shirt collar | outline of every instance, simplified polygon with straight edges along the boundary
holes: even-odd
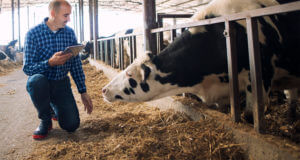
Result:
[[[46,23],[48,21],[49,17],[48,17],[44,18],[44,19],[42,23],[43,28],[44,30],[52,33],[55,34],[62,32],[66,29],[65,28],[61,28],[55,33],[52,31]]]

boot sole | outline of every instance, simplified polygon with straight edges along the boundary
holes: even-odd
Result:
[[[41,140],[47,137],[49,135],[47,134],[45,135],[32,135],[33,139],[36,140]],[[51,129],[52,131],[52,125],[48,128],[48,133]]]

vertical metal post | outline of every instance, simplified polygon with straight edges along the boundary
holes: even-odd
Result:
[[[34,22],[34,26],[36,23],[36,15],[35,11],[33,16]]]
[[[15,38],[15,36],[14,33],[15,35],[14,31],[15,27],[14,26],[14,0],[11,0],[12,16],[12,40],[16,39]]]
[[[101,59],[105,64],[105,62],[106,61],[104,56],[105,52],[104,54],[105,48],[104,49],[105,43],[105,41],[100,41],[101,47],[101,52],[100,57],[101,55]]]
[[[84,41],[84,13],[83,0],[79,0],[79,23],[80,37],[80,42]]]
[[[78,6],[79,5],[75,4],[74,9],[74,23],[73,21],[75,28],[74,26],[76,36],[79,37],[78,30]]]
[[[76,28],[76,24],[75,19],[76,21],[75,9],[77,8],[73,7],[76,8],[72,11],[73,19],[73,26],[75,35],[77,36]]]
[[[98,41],[99,45],[99,56],[100,60],[104,61],[103,60],[103,55],[102,57],[103,51],[103,41]]]
[[[16,1],[18,2],[18,6],[17,4],[18,10],[18,38],[19,46],[19,50],[21,50],[21,37],[20,22],[20,0]]]
[[[93,19],[94,17],[93,21],[94,19],[93,24],[93,31],[94,31],[93,35],[94,33],[93,38],[95,43],[94,44],[94,58],[99,59],[99,55],[98,50],[99,52],[98,47],[98,46],[97,42],[98,44],[97,38],[98,40],[98,0],[94,0],[94,14]]]
[[[122,70],[124,69],[124,58],[123,47],[123,42],[124,44],[123,39],[124,38],[119,38],[119,69]]]
[[[90,30],[89,34],[90,32],[90,36],[89,40],[92,41],[93,41],[93,34],[94,36],[93,27],[93,0],[89,0],[88,2],[89,8],[89,24]],[[93,58],[94,60],[94,53],[93,53],[91,55],[92,60]],[[94,50],[95,40],[93,43],[93,52],[94,52]]]
[[[156,36],[151,34],[151,29],[156,28],[156,11],[155,0],[143,0],[143,7],[144,25],[144,42],[145,46],[144,50],[146,51],[150,51],[154,54],[158,53],[157,52],[156,41]]]
[[[137,55],[136,52],[137,54],[137,49],[136,40],[136,36],[133,36],[133,59],[136,59]]]
[[[109,64],[109,58],[108,53],[109,55],[108,50],[108,41],[110,40],[105,40],[104,43],[104,52],[105,56],[104,54],[106,64]]]
[[[264,108],[262,79],[261,64],[260,50],[259,46],[258,33],[258,28],[257,19],[248,17],[246,19],[247,29],[248,41],[249,53],[250,69],[251,79],[251,83],[253,98],[252,103],[253,101],[253,112],[254,124],[254,128],[257,132],[262,133],[264,130]]]
[[[163,32],[159,32],[158,34],[157,32],[157,38],[158,36],[157,41],[157,50],[158,54],[161,50],[163,50],[165,46],[164,47],[163,38]],[[158,13],[157,18],[157,24],[158,26],[156,27],[163,27],[163,19],[160,13],[159,15]]]
[[[129,39],[130,55],[130,65],[132,63],[134,59],[133,54],[133,36],[130,36]]]
[[[89,15],[90,29],[90,40],[93,40],[93,0],[89,0]]]
[[[111,41],[111,46],[110,44],[111,48],[111,55],[110,53],[111,57],[111,65],[114,69],[115,65],[115,41],[113,38]]]
[[[28,31],[30,27],[29,23],[30,25],[29,12],[29,6],[27,6],[27,29]]]
[[[170,29],[171,35],[171,42],[173,42],[176,37],[176,29],[172,29],[171,31]]]
[[[239,85],[238,78],[237,63],[236,36],[236,31],[233,25],[233,23],[226,20],[225,23],[225,30],[224,34],[226,38],[227,52],[228,69],[229,79],[230,98],[231,112],[231,118],[232,118],[234,122],[239,122],[241,119],[240,112],[239,93]]]

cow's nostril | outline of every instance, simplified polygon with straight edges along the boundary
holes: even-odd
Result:
[[[103,92],[105,94],[107,91],[107,89],[103,88],[102,90],[102,94]]]

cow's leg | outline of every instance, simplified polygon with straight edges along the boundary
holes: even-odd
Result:
[[[251,86],[249,83],[247,86],[246,92],[245,90],[246,94],[246,106],[244,112],[244,118],[247,122],[252,123],[253,123],[253,110],[254,102],[253,104],[254,98],[253,100],[253,95],[252,91]],[[263,102],[264,112],[266,112],[268,106],[270,106],[269,99],[267,95],[268,95],[266,91],[263,88]]]
[[[297,95],[298,89],[296,88],[294,89],[292,89],[284,90],[284,92],[286,96],[289,108],[288,109],[288,118],[292,121],[294,121],[296,118],[296,111],[298,99],[298,93]]]
[[[247,122],[252,123],[253,123],[253,97],[250,83],[247,87],[246,92],[245,90],[246,96],[246,106],[244,112],[244,118]]]

